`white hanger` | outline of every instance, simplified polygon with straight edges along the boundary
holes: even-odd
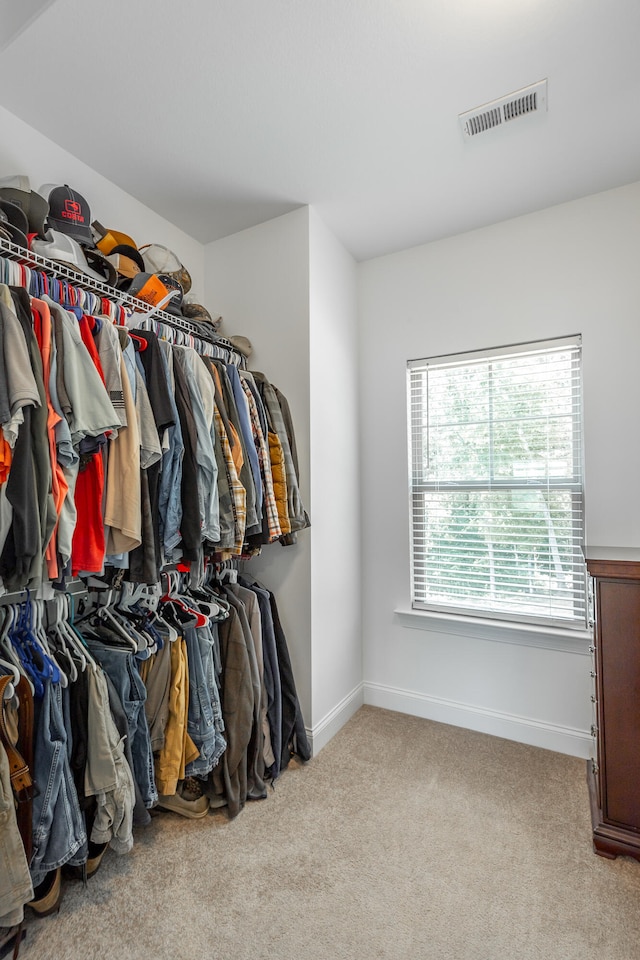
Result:
[[[19,670],[15,663],[4,659],[0,658],[0,665],[7,674],[11,674],[16,685],[19,683],[21,675]]]
[[[8,701],[12,700],[15,695],[15,687],[19,684],[21,675],[17,667],[13,664],[0,658],[0,667],[4,673],[12,676],[13,680],[6,685],[4,692],[4,700]]]
[[[74,683],[78,677],[78,671],[75,660],[71,653],[65,632],[62,628],[62,617],[61,619],[62,608],[61,603],[65,598],[57,595],[49,602],[53,603],[55,612],[54,621],[50,626],[51,633],[57,644],[65,655],[68,666],[70,683]],[[84,659],[83,669],[86,668],[86,659]]]
[[[146,589],[146,584],[137,584],[127,581],[123,581],[120,593],[120,597],[116,605],[118,609],[127,610],[141,599],[145,593]]]
[[[0,647],[10,661],[14,662],[18,669],[22,672],[21,664],[18,656],[10,642],[9,637],[9,633],[15,621],[16,611],[15,605],[11,604],[4,608],[5,612],[3,622],[0,628]]]
[[[166,620],[160,615],[159,619],[162,623],[163,627],[168,633],[168,641],[171,643],[175,642],[178,638],[179,634],[175,627]]]
[[[67,688],[69,683],[68,677],[61,667],[50,649],[43,622],[43,601],[35,599],[28,601],[30,607],[31,629],[31,634],[46,658],[58,669],[60,676],[60,683],[63,688]]]
[[[70,645],[75,651],[81,662],[81,669],[85,671],[87,664],[93,669],[97,671],[98,667],[97,661],[93,657],[87,647],[83,644],[72,625],[74,619],[73,614],[73,597],[67,593],[60,599],[63,601],[62,608],[64,616],[61,618],[60,625],[64,632]]]
[[[82,644],[69,624],[62,618],[58,626],[59,635],[63,642],[67,644],[69,650],[74,652],[79,662],[80,670],[84,673],[88,663],[95,666],[95,662],[88,651]]]
[[[9,639],[9,633],[14,624],[18,610],[18,605],[10,604],[4,608],[5,612],[4,619],[0,628],[0,649],[5,655],[9,662],[14,664],[18,671],[20,676],[24,676],[28,683],[31,690],[32,696],[35,692],[34,685],[30,678],[27,674],[19,657]]]

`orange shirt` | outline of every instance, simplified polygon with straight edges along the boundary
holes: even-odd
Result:
[[[4,437],[1,425],[0,427],[0,484],[5,483],[8,478],[11,466],[12,458],[12,451],[10,446]]]
[[[35,333],[43,363],[43,378],[48,410],[47,427],[49,449],[52,473],[52,492],[56,514],[59,519],[68,490],[68,484],[61,466],[57,463],[57,454],[55,428],[61,418],[53,406],[50,394],[51,350],[53,331],[49,307],[47,303],[36,298],[31,298],[31,308]],[[58,579],[57,545],[57,522],[45,551],[45,557],[49,579]]]

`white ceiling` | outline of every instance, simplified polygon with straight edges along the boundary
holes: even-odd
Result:
[[[8,45],[41,14],[46,7],[55,0],[22,0],[18,3],[13,0],[0,0],[0,51]]]
[[[437,239],[640,179],[640,2],[636,0],[160,0],[30,1],[29,10],[44,8],[0,54],[0,101],[5,107],[203,243],[213,240],[310,203],[358,260]],[[547,77],[549,110],[465,142],[458,124],[457,114]]]

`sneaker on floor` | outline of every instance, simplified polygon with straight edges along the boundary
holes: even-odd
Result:
[[[157,806],[162,809],[171,811],[188,818],[200,818],[206,816],[209,810],[209,799],[203,795],[196,778],[188,778],[178,786],[178,790],[175,795],[160,795]],[[194,779],[194,784],[189,782]]]
[[[178,783],[178,788],[176,792],[185,800],[194,801],[202,797],[203,793],[202,783],[196,776],[188,776],[182,781]]]

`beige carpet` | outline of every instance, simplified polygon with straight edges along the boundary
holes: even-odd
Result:
[[[22,955],[29,960],[287,960],[423,960],[637,960],[640,956],[640,863],[624,858],[611,862],[592,854],[585,762],[558,754],[365,706],[311,763],[288,770],[265,801],[253,803],[231,824],[220,811],[192,823],[169,813],[157,813],[150,827],[138,833],[132,854],[119,858],[109,851],[87,888],[69,883],[58,917],[30,921]]]

